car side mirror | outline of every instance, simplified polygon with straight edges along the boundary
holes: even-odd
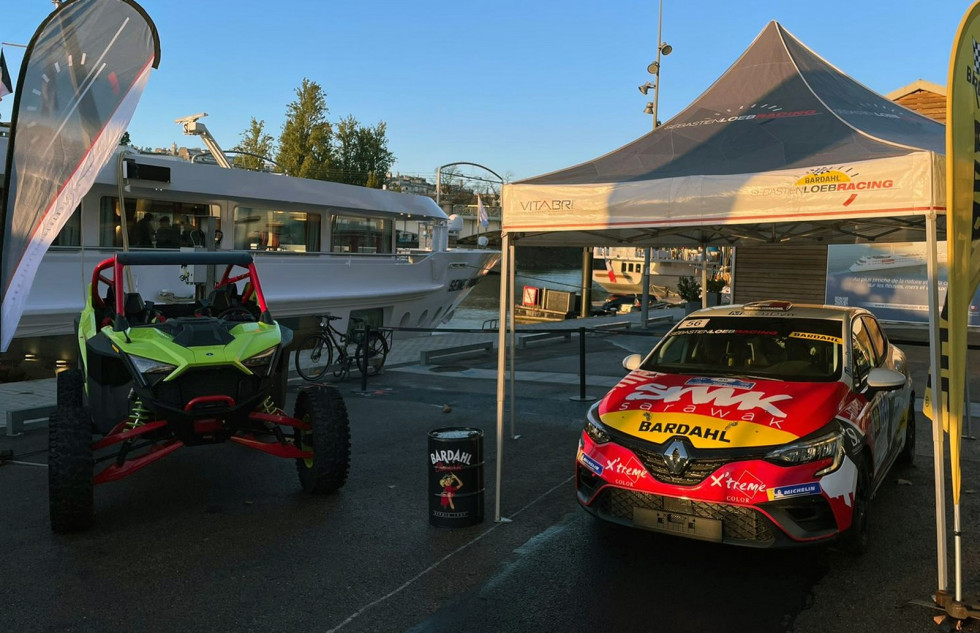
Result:
[[[629,371],[632,371],[639,368],[642,362],[642,356],[639,354],[631,354],[623,359],[622,363],[624,368]]]
[[[874,368],[869,372],[866,384],[868,391],[891,391],[903,387],[906,383],[906,376],[899,372],[893,370],[882,368]]]

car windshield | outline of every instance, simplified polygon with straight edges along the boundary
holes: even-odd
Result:
[[[842,362],[842,325],[840,321],[820,319],[721,316],[685,319],[658,344],[642,364],[641,369],[661,372],[720,376],[733,375],[803,382],[833,381],[839,379]]]

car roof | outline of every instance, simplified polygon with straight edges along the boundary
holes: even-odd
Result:
[[[805,318],[831,320],[847,323],[856,315],[871,315],[866,309],[855,307],[812,304],[796,304],[788,301],[776,300],[769,300],[742,304],[718,306],[698,310],[690,314],[687,318],[710,317],[714,316],[739,317],[752,317],[763,316],[769,318]]]
[[[246,252],[238,251],[179,251],[171,250],[162,252],[152,251],[129,251],[117,253],[115,257],[118,263],[124,265],[213,265],[237,265],[247,267],[253,262],[252,254]]]

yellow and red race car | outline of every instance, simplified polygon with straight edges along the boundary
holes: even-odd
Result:
[[[913,461],[915,432],[914,394],[904,353],[889,342],[875,317],[865,309],[791,304],[782,300],[699,310],[680,321],[644,358],[634,353],[622,363],[631,372],[590,409],[578,447],[576,463],[577,499],[586,510],[606,521],[692,538],[747,546],[766,547],[825,542],[840,537],[845,548],[858,554],[868,547],[868,505],[892,464]]]

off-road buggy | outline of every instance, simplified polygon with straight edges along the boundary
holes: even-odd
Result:
[[[92,524],[94,512],[93,485],[121,479],[184,446],[232,441],[279,457],[295,459],[302,487],[312,493],[330,493],[346,483],[350,460],[350,435],[346,406],[338,391],[328,386],[302,390],[297,397],[293,417],[284,412],[289,348],[293,331],[278,324],[269,311],[251,254],[236,252],[122,252],[96,265],[76,329],[80,352],[79,367],[57,375],[57,409],[49,419],[49,496],[51,527],[56,532],[84,530]],[[148,286],[165,271],[171,275],[181,267],[185,270],[212,271],[213,289],[203,300],[157,304],[125,288]]]

